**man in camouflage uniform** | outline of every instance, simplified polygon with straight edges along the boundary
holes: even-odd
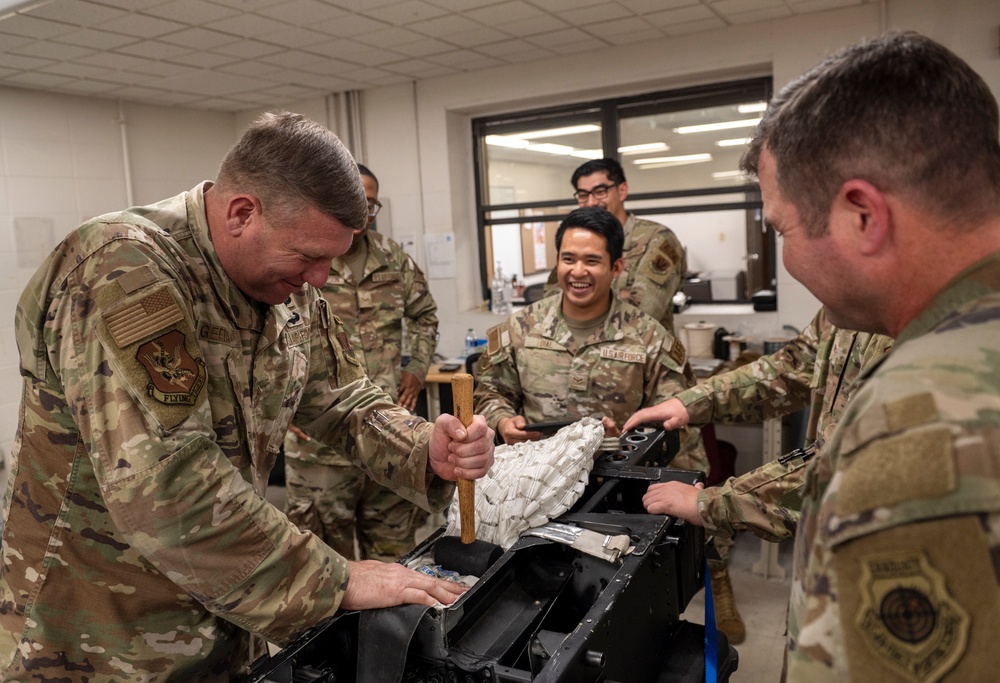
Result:
[[[806,407],[810,408],[806,445],[819,449],[836,424],[863,369],[879,362],[890,349],[893,341],[885,336],[838,329],[827,321],[824,308],[798,336],[779,351],[747,365],[709,379],[659,405],[639,411],[626,422],[627,430],[652,421],[671,429],[691,423],[732,422],[758,422],[787,415]],[[735,643],[741,641],[745,630],[736,607],[726,567],[734,533],[748,529],[767,540],[778,542],[794,535],[801,503],[800,494],[807,458],[801,457],[788,462],[772,461],[739,477],[732,477],[720,486],[705,489],[673,482],[651,485],[644,499],[648,511],[655,514],[670,514],[706,528],[714,536],[721,558],[709,562],[719,625]]]
[[[413,411],[436,345],[437,331],[437,308],[421,271],[398,243],[370,229],[379,210],[377,178],[368,168],[358,165],[368,204],[368,225],[355,235],[349,250],[334,260],[322,293],[332,313],[339,317],[368,377],[402,406]],[[312,441],[297,429],[291,429],[284,440],[287,514],[303,530],[311,530],[345,557],[355,557],[355,534],[361,558],[394,561],[414,547],[414,533],[426,520],[428,513],[375,481],[345,457]],[[404,329],[409,343],[410,361],[402,368],[402,344]]]
[[[524,430],[531,423],[580,419],[587,416],[602,417],[607,435],[619,435],[621,425],[638,408],[658,402],[694,384],[681,343],[648,315],[612,295],[610,282],[621,273],[623,232],[616,216],[596,206],[572,211],[557,229],[558,279],[562,292],[524,308],[487,332],[487,347],[479,361],[475,408],[508,444],[542,438],[542,432]],[[708,471],[708,463],[697,429],[683,433],[681,450],[674,462],[675,466]]]
[[[667,227],[649,220],[640,219],[625,209],[623,204],[628,195],[628,186],[621,163],[609,157],[586,162],[575,170],[571,179],[575,197],[581,207],[597,206],[608,210],[622,223],[625,236],[623,251],[624,268],[610,286],[616,297],[637,307],[660,322],[669,333],[675,334],[673,318],[673,298],[683,282],[687,268],[686,253],[676,235]],[[545,289],[546,296],[556,293],[559,289],[557,270],[553,268]]]
[[[15,318],[24,388],[5,506],[0,571],[0,681],[228,681],[245,670],[264,639],[280,644],[343,609],[455,600],[454,589],[397,565],[347,561],[311,534],[303,534],[263,497],[270,469],[292,416],[307,433],[350,457],[415,502],[437,508],[451,500],[454,479],[482,477],[492,461],[492,433],[479,416],[467,430],[451,415],[429,425],[399,408],[365,376],[344,333],[315,289],[326,281],[331,259],[348,248],[353,230],[364,226],[366,208],[359,175],[349,153],[330,131],[296,114],[264,114],[241,138],[224,160],[217,179],[157,204],[94,218],[69,235],[44,262],[23,293]]]
[[[894,336],[894,350],[882,363],[867,369],[832,436],[807,468],[802,511],[796,537],[788,631],[787,672],[790,681],[990,680],[996,677],[995,637],[1000,621],[1000,387],[1000,155],[1000,112],[985,81],[945,47],[915,33],[894,33],[840,51],[784,88],[771,102],[740,166],[760,180],[765,219],[782,237],[786,268],[824,303],[832,324]]]

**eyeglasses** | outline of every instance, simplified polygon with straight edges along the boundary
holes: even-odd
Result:
[[[376,217],[383,205],[379,201],[375,200],[370,200],[367,202],[368,208],[368,215],[372,218]]]
[[[578,190],[572,194],[580,204],[585,203],[591,195],[597,200],[602,200],[606,198],[610,189],[616,187],[621,183],[612,183],[614,184],[606,185],[602,184],[594,187],[590,190]]]

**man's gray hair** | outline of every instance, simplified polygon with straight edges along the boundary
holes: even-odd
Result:
[[[266,213],[282,222],[309,206],[355,230],[364,228],[368,223],[367,202],[357,166],[352,156],[336,135],[321,125],[301,115],[288,112],[264,113],[255,120],[229,152],[221,164],[216,183],[220,191],[250,193],[260,200]]]

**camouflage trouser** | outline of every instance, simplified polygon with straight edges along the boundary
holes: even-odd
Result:
[[[301,529],[312,531],[344,557],[355,559],[355,536],[361,559],[394,561],[414,548],[414,533],[427,519],[428,513],[390,490],[377,484],[359,468],[352,465],[336,466],[285,458],[287,509],[288,518]]]

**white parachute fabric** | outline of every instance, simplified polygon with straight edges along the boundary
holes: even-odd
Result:
[[[539,441],[499,446],[495,449],[495,462],[488,475],[476,481],[475,506],[476,538],[509,549],[524,531],[544,524],[568,510],[584,492],[594,460],[605,433],[600,420],[588,417],[562,428],[550,438]],[[447,535],[459,535],[459,509],[457,495],[448,511]]]

